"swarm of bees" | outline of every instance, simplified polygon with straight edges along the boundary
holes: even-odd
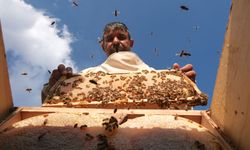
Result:
[[[112,131],[118,128],[119,124],[118,126],[118,122],[116,118],[112,116],[109,118],[107,118],[103,119],[103,123],[102,124],[105,128],[105,130],[107,130],[111,132]]]
[[[92,103],[99,104],[103,107],[106,105],[111,103],[117,105],[124,105],[127,103],[131,103],[135,104],[136,109],[138,107],[144,108],[145,104],[151,104],[156,105],[161,108],[175,108],[181,104],[186,104],[189,106],[202,105],[206,105],[207,101],[207,97],[205,93],[204,95],[193,82],[180,71],[174,70],[166,70],[160,71],[148,70],[144,70],[141,72],[125,74],[108,74],[100,71],[95,73],[92,72],[61,81],[58,85],[51,90],[48,96],[45,101],[45,105],[53,106],[53,104],[63,103],[65,107],[70,107],[76,104],[81,106]],[[66,105],[70,103],[72,105]]]

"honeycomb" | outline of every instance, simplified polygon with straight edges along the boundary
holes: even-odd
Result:
[[[179,109],[179,106],[189,107],[199,105],[206,105],[208,99],[207,95],[203,93],[198,89],[197,85],[180,71],[171,69],[173,70],[144,70],[140,72],[124,73],[106,73],[101,71],[97,72],[92,72],[84,74],[67,79],[63,76],[49,91],[49,93],[42,106],[52,106],[75,107],[87,107],[118,108],[158,108]]]

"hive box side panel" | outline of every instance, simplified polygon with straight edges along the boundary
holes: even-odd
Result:
[[[9,79],[8,72],[6,57],[4,46],[3,37],[1,26],[1,21],[0,23],[0,65],[1,63],[0,68],[0,121],[7,115],[11,107],[12,109],[13,105],[11,92]]]
[[[219,127],[224,133],[226,138],[228,138],[237,149],[250,149],[250,141],[249,143],[250,135],[250,79],[249,81],[250,73],[250,41],[249,43],[250,35],[250,0],[233,0],[227,29],[225,37],[224,45],[221,58],[214,91],[211,108],[211,115],[212,119],[216,122]]]

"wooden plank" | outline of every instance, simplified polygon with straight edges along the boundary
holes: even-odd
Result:
[[[202,115],[201,124],[202,125],[208,129],[213,135],[217,137],[217,138],[220,142],[227,150],[233,150],[232,145],[229,144],[230,142],[226,135],[224,134],[216,124],[210,117],[208,114],[210,112],[204,111],[202,111],[201,114]]]
[[[230,138],[237,149],[250,149],[250,141],[249,143],[250,135],[250,100],[250,91],[249,93],[250,86],[250,82],[249,78],[250,72],[250,41],[249,43],[250,35],[250,29],[249,31],[250,23],[250,0],[233,0],[230,15],[229,21],[225,38],[224,45],[221,58],[215,86],[214,90],[214,94],[212,99],[211,112],[211,117],[225,134],[226,136]]]
[[[77,113],[83,113],[87,114],[91,113],[98,114],[112,114],[114,113],[114,109],[110,109],[86,108],[63,108],[43,107],[23,107],[21,112],[22,118],[23,119],[38,115],[40,115],[48,113],[60,112]],[[156,109],[119,109],[118,108],[117,113],[135,115],[146,115],[144,114],[151,115],[178,115],[178,116],[186,118],[198,123],[202,122],[201,121],[201,111],[197,110],[187,110],[189,111],[183,110],[176,110]]]
[[[0,121],[4,119],[8,114],[9,110],[13,107],[13,104],[12,99],[10,86],[8,72],[6,57],[4,46],[3,36],[2,34],[1,21],[0,24],[0,65],[0,101]]]
[[[6,129],[13,124],[21,120],[22,120],[21,113],[21,109],[23,108],[19,108],[11,114],[4,120],[0,123],[0,132]]]

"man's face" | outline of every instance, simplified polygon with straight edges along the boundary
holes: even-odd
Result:
[[[103,49],[107,55],[108,56],[112,54],[113,53],[121,51],[130,51],[132,46],[133,46],[133,39],[132,41],[129,37],[129,33],[128,32],[121,29],[117,29],[109,31],[105,33],[104,32],[103,42],[102,40],[101,45]]]

